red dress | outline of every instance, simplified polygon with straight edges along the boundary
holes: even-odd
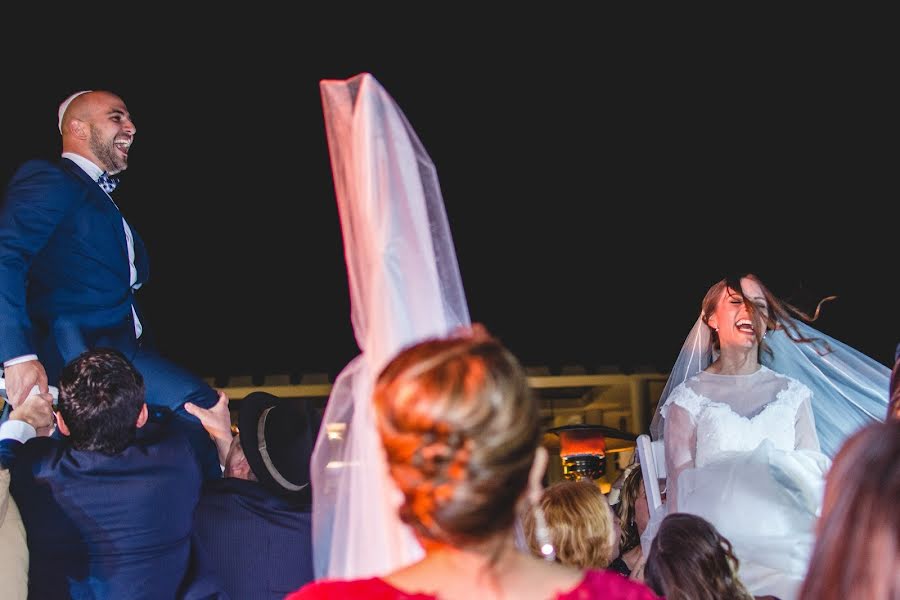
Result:
[[[436,600],[435,596],[424,594],[408,593],[393,587],[380,578],[365,579],[345,581],[335,580],[324,580],[310,583],[288,596],[285,600],[327,600],[357,598],[372,600]],[[557,596],[557,600],[654,600],[658,598],[651,589],[640,583],[632,581],[617,573],[595,570],[586,572],[584,579],[574,589]]]

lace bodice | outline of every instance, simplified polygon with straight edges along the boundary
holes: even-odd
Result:
[[[673,391],[662,410],[665,418],[673,405],[681,407],[689,418],[675,420],[680,424],[677,438],[691,440],[690,452],[693,466],[700,467],[734,452],[753,451],[764,440],[770,440],[777,449],[792,450],[801,446],[818,450],[810,405],[811,391],[798,381],[761,366],[757,372],[749,375],[720,375],[702,372],[684,382]]]
[[[739,414],[728,403],[716,402],[698,394],[688,385],[675,392],[673,402],[687,409],[695,419],[696,427],[695,466],[700,467],[736,451],[752,451],[768,438],[776,448],[783,450],[794,450],[796,437],[795,418],[802,402],[809,399],[809,389],[795,380],[789,380],[787,387],[777,394],[776,399],[768,403],[756,414],[749,417]]]

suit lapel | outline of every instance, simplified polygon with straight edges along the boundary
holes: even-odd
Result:
[[[104,215],[106,215],[113,228],[114,235],[118,240],[127,262],[128,258],[127,243],[123,223],[123,218],[117,207],[110,198],[88,174],[75,163],[64,157],[61,162],[65,169],[80,180],[85,186],[87,193],[87,198],[100,208]]]

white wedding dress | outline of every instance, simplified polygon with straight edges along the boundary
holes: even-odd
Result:
[[[803,384],[763,366],[751,375],[720,375],[702,371],[675,387],[661,410],[665,423],[667,482],[667,513],[686,512],[705,517],[730,541],[740,562],[740,577],[752,594],[772,594],[784,600],[794,598],[803,579],[814,542],[814,528],[824,489],[824,478],[831,460],[820,451],[811,404],[811,390]]]

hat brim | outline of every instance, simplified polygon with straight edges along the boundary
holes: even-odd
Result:
[[[251,470],[261,484],[271,490],[283,494],[308,496],[310,492],[308,463],[315,441],[314,412],[307,399],[296,399],[280,398],[265,392],[253,392],[245,397],[240,403],[238,419],[242,448]],[[276,479],[267,466],[260,449],[260,419],[265,411],[270,408],[274,409],[267,418],[279,419],[288,418],[295,420],[294,434],[296,438],[293,443],[301,461],[305,461],[305,468],[301,477],[289,482],[295,486],[306,485],[302,490],[289,490]]]

